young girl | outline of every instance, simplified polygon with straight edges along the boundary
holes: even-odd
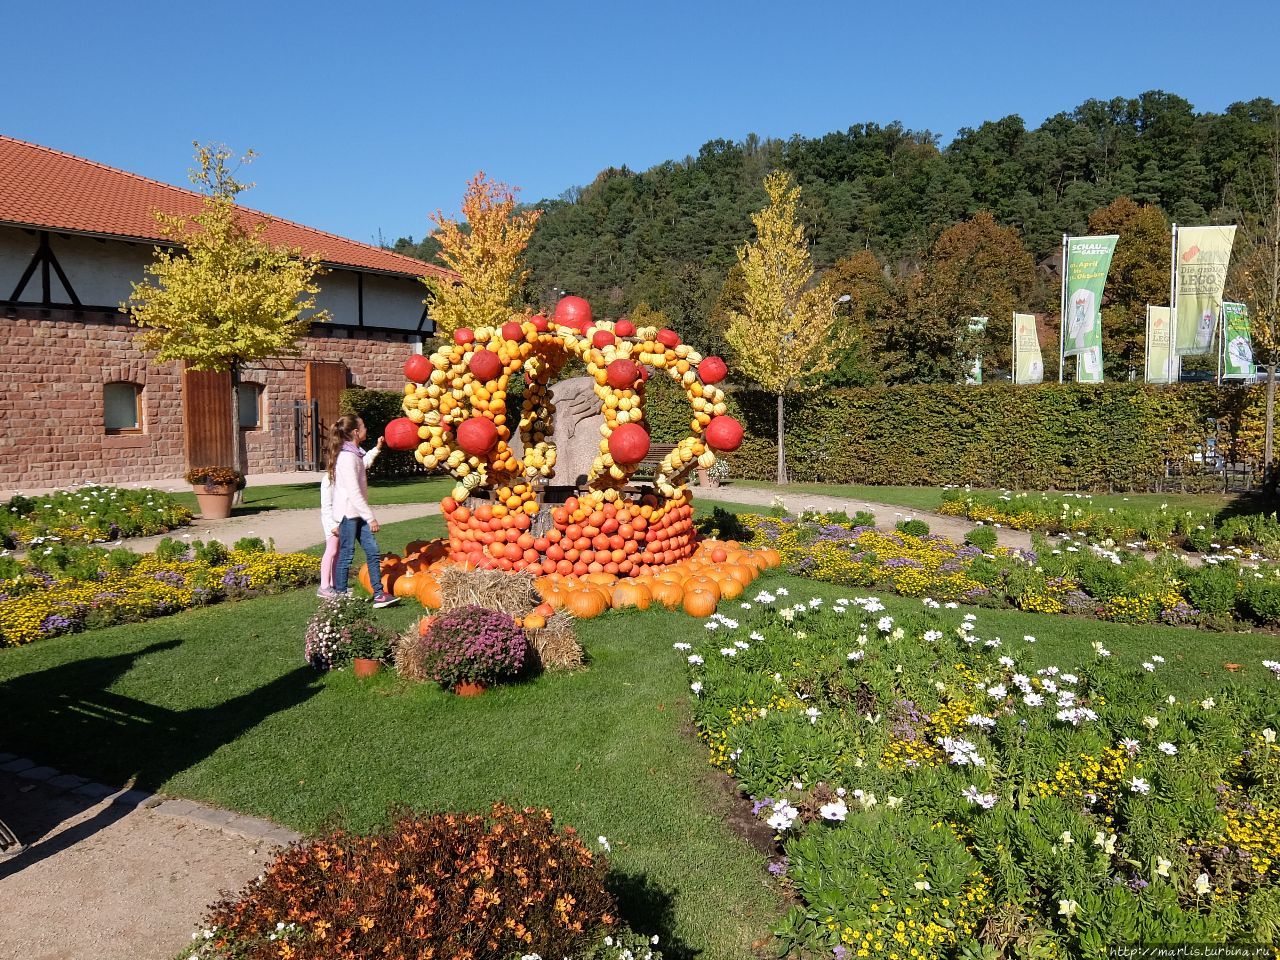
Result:
[[[366,455],[359,445],[368,436],[363,420],[353,415],[343,415],[331,428],[328,445],[329,478],[332,484],[332,514],[337,523],[339,545],[333,587],[336,593],[347,593],[349,572],[357,539],[365,553],[371,585],[374,591],[373,606],[380,608],[395,604],[399,599],[386,594],[381,587],[380,552],[374,535],[380,527],[367,500]],[[378,443],[379,450],[384,442],[381,438]]]
[[[325,549],[320,570],[320,584],[316,595],[322,598],[333,597],[337,592],[333,589],[335,568],[339,552],[339,524],[333,510],[334,496],[333,471],[334,459],[331,454],[328,458],[327,468],[322,477],[320,488],[321,500],[321,518],[323,535],[325,539]],[[383,448],[383,442],[381,438],[373,449],[364,454],[364,465],[366,472],[371,467]]]

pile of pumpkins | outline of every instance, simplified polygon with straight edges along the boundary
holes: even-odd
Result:
[[[654,605],[704,618],[714,613],[720,600],[736,599],[763,571],[780,565],[780,553],[771,549],[747,549],[736,541],[704,540],[693,545],[687,557],[646,574],[626,578],[602,571],[566,575],[556,572],[541,576],[534,582],[543,602],[531,613],[534,623],[525,618],[524,627],[539,628],[558,610],[564,610],[579,619],[591,619],[610,609],[646,609]],[[402,556],[392,554],[382,558],[382,588],[400,597],[413,597],[429,609],[439,609],[442,599],[436,574],[443,565],[457,563],[448,558],[448,542],[443,539],[410,542]],[[359,580],[364,589],[371,592],[366,565],[360,565]]]
[[[651,574],[622,578],[606,573],[589,573],[583,576],[566,576],[556,573],[541,577],[535,582],[539,593],[552,609],[562,609],[579,619],[590,619],[609,609],[635,608],[643,610],[655,605],[683,612],[697,618],[706,618],[714,613],[720,601],[737,598],[764,570],[778,566],[781,558],[777,551],[770,549],[748,550],[735,541],[704,540],[698,543],[689,557],[664,567]]]
[[[580,577],[595,573],[618,577],[654,575],[664,568],[692,557],[698,542],[688,492],[664,500],[649,492],[634,501],[623,497],[607,498],[603,492],[591,491],[550,510],[551,526],[540,534],[533,534],[534,516],[516,491],[504,499],[500,488],[493,502],[476,502],[470,507],[448,496],[441,503],[448,530],[448,556],[476,567]]]

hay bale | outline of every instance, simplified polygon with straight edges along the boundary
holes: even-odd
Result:
[[[580,667],[584,664],[583,650],[577,640],[572,627],[572,617],[562,612],[557,612],[547,622],[546,627],[526,630],[532,649],[543,669],[570,669]]]
[[[392,655],[396,673],[403,678],[423,683],[429,679],[425,666],[425,659],[419,621],[415,623],[397,638]]]
[[[466,570],[460,567],[447,566],[436,575],[441,591],[441,612],[466,606],[477,606],[506,613],[514,618],[522,617],[542,601],[534,584],[535,578],[530,572],[507,572],[500,570]]]

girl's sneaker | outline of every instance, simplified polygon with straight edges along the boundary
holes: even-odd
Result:
[[[334,589],[327,587],[318,589],[316,596],[322,599],[327,599],[335,597],[339,594]]]
[[[393,605],[399,602],[399,598],[388,594],[384,592],[380,592],[373,597],[373,606],[380,609]]]

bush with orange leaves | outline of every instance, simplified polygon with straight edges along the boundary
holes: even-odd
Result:
[[[606,864],[586,847],[571,827],[558,832],[549,811],[496,804],[488,814],[403,814],[379,834],[359,836],[340,831],[320,839],[287,847],[261,877],[236,896],[213,906],[187,957],[247,960],[359,960],[373,956],[409,960],[500,960],[531,955],[554,957],[596,956],[599,943],[616,943],[611,934],[622,932],[613,896],[605,889]]]

